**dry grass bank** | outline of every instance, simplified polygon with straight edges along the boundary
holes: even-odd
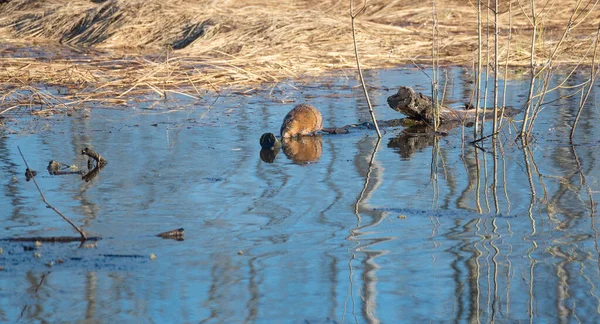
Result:
[[[331,69],[355,69],[348,1],[326,0],[283,1],[261,0],[237,1],[196,1],[118,0],[102,2],[53,0],[41,1],[19,0],[0,1],[0,98],[4,110],[32,97],[22,95],[17,89],[34,91],[37,83],[68,85],[71,90],[61,98],[74,104],[87,100],[119,100],[129,94],[152,91],[161,93],[167,90],[198,96],[201,90],[266,82],[279,82],[285,79],[318,74]],[[357,18],[358,42],[364,68],[386,67],[395,65],[430,62],[432,35],[432,10],[430,1],[396,0],[371,0],[365,13]],[[558,1],[536,1],[541,33],[538,37],[537,61],[543,62],[558,42],[575,8],[579,10],[567,38],[561,43],[557,63],[591,62],[590,50],[600,19],[600,10],[593,1],[564,0]],[[477,46],[477,12],[474,1],[454,0],[436,0],[440,39],[440,62],[448,64],[473,65]],[[512,1],[512,12],[508,10],[508,1],[501,1],[499,21],[501,45],[499,59],[503,62],[507,59],[511,65],[528,65],[532,30],[529,1]],[[80,54],[60,55],[52,45],[68,47]],[[492,12],[483,11],[483,23],[490,12],[490,47],[493,39]],[[43,47],[41,55],[28,50],[34,44]],[[509,31],[511,35],[510,51],[506,51]],[[38,101],[45,103],[44,94],[37,94]],[[509,30],[509,15],[513,26]]]

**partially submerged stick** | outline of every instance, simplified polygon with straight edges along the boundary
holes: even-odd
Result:
[[[360,14],[365,11],[366,7],[366,0],[364,2],[362,7],[355,14],[354,9],[354,1],[350,0],[350,11],[352,32],[354,48],[355,55],[357,67],[361,83],[366,100],[369,110],[375,129],[379,138],[383,137],[382,136],[378,126],[377,122],[371,102],[368,93],[367,87],[365,83],[362,71],[358,53],[358,47],[356,39],[355,18]]]
[[[107,164],[107,160],[100,155],[100,154],[93,150],[86,147],[82,150],[82,154],[88,156],[89,158],[87,166],[88,166],[88,173],[82,175],[82,180],[88,182],[98,175],[100,171]],[[95,167],[93,161],[96,161]]]
[[[86,147],[82,150],[82,154],[87,156],[95,160],[98,166],[99,165],[103,165],[107,163],[107,160],[105,159],[98,153],[93,150]]]
[[[580,103],[574,122],[573,122],[569,138],[571,143],[573,143],[573,140],[578,121],[580,117],[585,104],[593,87],[594,87],[596,78],[599,70],[596,66],[596,62],[598,54],[598,45],[600,38],[600,23],[598,28],[594,42],[595,43],[591,67],[590,79],[588,80],[589,84],[587,90],[585,89],[585,84],[582,89],[582,97]],[[586,91],[584,95],[584,90]]]
[[[53,176],[58,175],[80,174],[83,174],[83,171],[74,171],[75,168],[66,164],[54,160],[50,160],[48,165],[47,168],[48,173]]]
[[[56,237],[20,237],[12,238],[0,239],[0,241],[19,242],[34,242],[55,243],[64,243],[79,242],[83,241],[80,238],[72,236],[58,236]],[[98,237],[86,237],[86,241],[98,241],[102,238]]]
[[[78,231],[81,237],[81,241],[83,241],[87,240],[87,237],[85,232],[80,228],[76,225],[68,218],[57,209],[53,206],[47,201],[36,180],[34,175],[31,179],[34,183],[43,201],[47,206],[53,210],[72,226],[72,227]],[[27,162],[19,146],[17,146],[17,147],[22,158],[25,164],[27,169],[30,170]]]

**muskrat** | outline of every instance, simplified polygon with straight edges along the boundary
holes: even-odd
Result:
[[[292,109],[285,117],[280,130],[281,137],[286,138],[304,135],[316,134],[316,132],[322,129],[322,116],[318,109],[311,105],[307,104],[299,104]]]

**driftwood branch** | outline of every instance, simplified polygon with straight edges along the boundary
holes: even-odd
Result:
[[[53,206],[47,201],[36,180],[35,181],[35,176],[32,176],[31,179],[34,183],[43,201],[47,206],[53,210],[72,226],[72,227],[78,231],[81,237],[81,241],[85,241],[87,238],[86,234],[83,230],[73,223],[73,222],[57,209]],[[26,166],[27,170],[31,170],[30,169],[26,160],[22,152],[18,146],[17,147],[22,158]]]
[[[82,154],[87,156],[96,161],[96,165],[101,166],[99,165],[103,165],[107,163],[107,160],[102,157],[101,155],[93,150],[86,147],[82,150]],[[88,161],[88,168],[90,167],[90,163]]]
[[[433,102],[431,98],[421,93],[415,92],[412,88],[401,86],[396,94],[390,96],[387,100],[390,107],[395,110],[402,113],[412,119],[419,120],[431,125],[433,125],[434,118],[433,109]],[[469,109],[459,110],[440,105],[439,119],[441,123],[458,122],[470,124],[475,122],[478,112],[474,109]],[[504,116],[512,116],[519,111],[513,108],[507,107],[504,110]],[[493,112],[486,113],[486,117],[493,118],[494,116]]]
[[[19,242],[33,242],[54,243],[63,243],[80,242],[82,241],[80,237],[68,236],[57,236],[55,237],[18,237],[12,238],[0,239],[0,241]],[[102,238],[98,237],[86,237],[86,241],[98,241]]]
[[[82,180],[88,182],[95,178],[106,164],[107,160],[100,155],[100,154],[93,150],[86,147],[82,150],[82,154],[89,157],[87,165],[88,169],[88,173],[82,175]],[[96,162],[94,167],[94,161]]]
[[[77,174],[81,174],[84,172],[80,171],[72,171],[73,169],[69,165],[54,160],[50,160],[48,166],[47,165],[47,170],[50,175],[62,175]]]

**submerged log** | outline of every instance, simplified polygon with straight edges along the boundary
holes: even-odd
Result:
[[[390,107],[395,110],[402,113],[412,119],[419,120],[429,124],[433,124],[433,103],[432,98],[421,93],[415,92],[412,88],[401,86],[396,94],[388,97],[387,101]],[[469,123],[474,123],[477,115],[475,109],[470,109],[462,110],[454,109],[444,106],[440,106],[440,123],[452,122]],[[518,110],[508,107],[504,107],[504,116],[510,117],[517,114]],[[485,114],[486,118],[494,118],[493,110],[487,109]],[[481,110],[479,115],[484,115]]]
[[[348,124],[347,126],[341,127],[323,128],[322,131],[327,133],[330,134],[345,134],[349,133],[348,128],[350,127]]]
[[[6,238],[0,239],[0,241],[19,242],[34,242],[57,243],[69,243],[74,242],[93,241],[97,241],[102,239],[99,237],[85,237],[87,238],[77,237],[57,236],[55,237],[24,237]]]
[[[180,228],[176,229],[165,232],[160,233],[155,236],[157,236],[166,239],[173,239],[179,241],[183,241],[184,239],[184,228]]]

